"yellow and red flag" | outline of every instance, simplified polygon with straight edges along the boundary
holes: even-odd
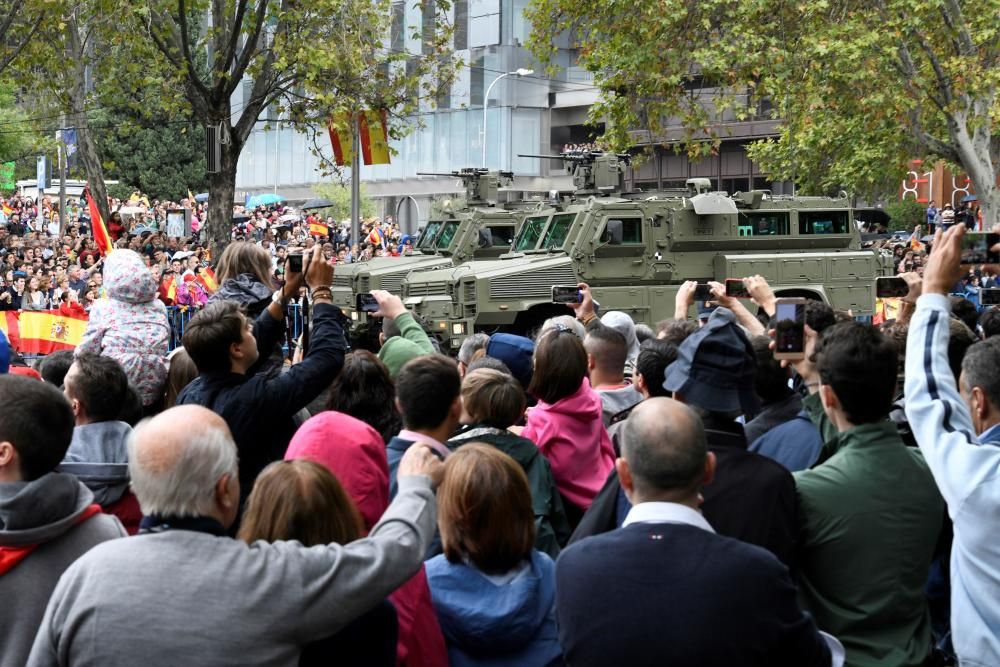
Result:
[[[92,231],[95,242],[101,254],[105,256],[113,250],[113,243],[97,206],[88,188],[84,190],[92,223]]]
[[[3,313],[4,317],[0,317],[0,329],[6,336],[11,346],[16,350],[20,347],[19,311],[9,310]]]
[[[209,267],[203,267],[199,272],[195,280],[205,289],[206,293],[210,295],[215,293],[219,287],[214,271]]]
[[[6,201],[4,201],[2,205],[2,211],[4,215],[5,216],[9,216],[13,213],[13,209],[10,207]]]
[[[314,221],[309,223],[309,229],[310,235],[315,236],[329,236],[329,229],[327,225],[321,222]]]
[[[390,164],[390,154],[388,142],[388,128],[387,115],[384,110],[370,110],[353,114],[344,113],[335,115],[329,126],[329,132],[336,162],[340,166],[350,166],[353,160],[353,131],[354,119],[357,118],[358,123],[359,141],[364,165]]]
[[[80,344],[87,326],[88,317],[85,313],[66,315],[57,310],[48,311],[24,311],[20,313],[17,324],[19,331],[19,342],[15,347],[21,354],[38,355],[46,355],[60,350],[73,349]],[[10,324],[9,318],[6,323],[9,328]]]

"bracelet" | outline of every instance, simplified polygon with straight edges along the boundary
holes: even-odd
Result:
[[[312,300],[321,299],[327,299],[332,300],[332,291],[328,288],[318,288],[310,291],[310,297]]]
[[[591,314],[588,318],[579,320],[586,326],[590,324],[590,323],[594,321],[598,317],[595,315]]]

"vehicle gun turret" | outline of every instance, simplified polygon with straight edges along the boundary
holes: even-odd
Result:
[[[596,151],[581,151],[577,152],[569,152],[558,155],[537,155],[519,154],[520,157],[561,160],[566,163],[566,170],[573,178],[575,195],[603,195],[623,192],[625,188],[624,181],[626,167],[631,163],[631,156],[627,154]]]
[[[441,176],[452,177],[461,179],[465,188],[466,205],[482,205],[495,206],[498,200],[499,188],[503,185],[509,185],[514,177],[513,173],[508,171],[490,171],[485,168],[465,168],[447,173],[417,172],[418,176]]]

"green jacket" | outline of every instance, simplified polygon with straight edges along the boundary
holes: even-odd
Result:
[[[932,643],[930,620],[923,592],[944,512],[943,501],[920,451],[905,447],[892,422],[861,425],[834,436],[824,449],[829,456],[823,464],[794,474],[803,518],[798,574],[802,607],[812,613],[819,628],[837,637],[847,650],[847,665],[887,667],[921,665],[930,652]],[[818,395],[811,396],[803,403],[824,436],[831,435],[830,425],[822,411]]]
[[[393,337],[385,342],[378,354],[379,359],[383,361],[389,370],[390,375],[394,380],[403,365],[414,358],[424,355],[432,354],[436,351],[428,336],[410,313],[406,312],[396,317],[396,323],[402,335]]]
[[[523,469],[527,477],[531,494],[536,527],[535,548],[555,560],[569,539],[571,529],[547,459],[532,441],[502,430],[482,425],[477,425],[465,429],[448,441],[447,445],[454,451],[462,445],[473,442],[479,442],[491,445],[514,459]]]

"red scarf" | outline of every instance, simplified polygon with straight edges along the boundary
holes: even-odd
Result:
[[[41,545],[39,544],[21,546],[0,546],[0,576],[2,576],[11,570],[37,548]],[[92,517],[102,512],[100,505],[91,503],[75,521],[73,525],[78,525],[86,521]]]

